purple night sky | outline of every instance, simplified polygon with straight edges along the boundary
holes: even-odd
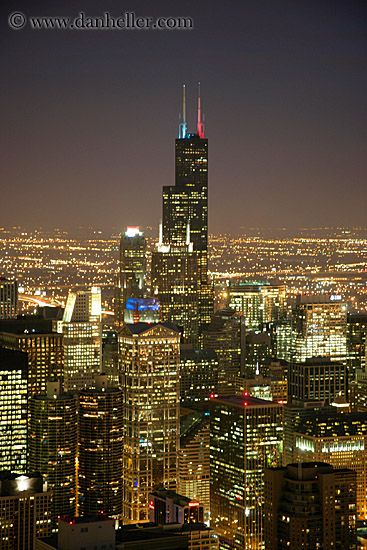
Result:
[[[129,224],[157,225],[161,214],[161,187],[174,181],[174,140],[176,136],[182,82],[187,86],[189,127],[194,128],[197,80],[200,80],[209,141],[210,231],[236,231],[249,227],[366,225],[367,187],[366,183],[367,5],[365,1],[312,0],[282,1],[237,0],[228,2],[214,0],[170,2],[157,1],[111,2],[34,2],[3,2],[1,10],[1,102],[2,138],[0,171],[1,225],[13,225],[74,228],[82,224],[113,230]],[[98,16],[107,11],[116,16],[127,10],[140,15],[186,15],[194,18],[194,31],[105,31],[9,30],[7,23],[8,13],[20,11],[28,15],[77,15],[79,11]]]

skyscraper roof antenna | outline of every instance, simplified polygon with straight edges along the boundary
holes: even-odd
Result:
[[[198,82],[198,100],[197,121],[197,133],[200,138],[204,138],[204,125],[202,120],[201,105],[201,93],[200,82]]]
[[[186,136],[187,132],[186,109],[186,88],[185,84],[183,84],[182,89],[182,119],[180,124],[179,125],[179,132],[178,137],[183,140]]]

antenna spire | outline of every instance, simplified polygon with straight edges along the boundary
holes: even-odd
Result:
[[[183,84],[182,89],[182,119],[180,124],[179,125],[179,130],[178,137],[183,140],[186,136],[187,132],[186,109],[186,88],[185,84]]]
[[[200,82],[198,82],[198,101],[197,120],[197,133],[200,138],[204,138],[204,125],[202,120],[201,105],[201,95]]]

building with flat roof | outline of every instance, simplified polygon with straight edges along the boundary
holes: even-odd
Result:
[[[7,471],[0,471],[0,550],[35,550],[37,537],[48,537],[51,533],[51,493],[43,488],[43,477],[39,474],[20,474]]]
[[[241,397],[213,398],[210,420],[211,425],[210,460],[211,490],[211,525],[219,537],[221,548],[260,550],[263,546],[264,496],[264,469],[270,465],[279,466],[282,462],[282,441],[283,437],[282,414],[282,407],[279,403],[258,399],[247,395]]]
[[[21,351],[4,348],[0,347],[0,470],[13,470],[24,471],[26,466],[27,452],[27,442],[28,396],[27,392],[28,382],[28,365],[27,354]]]
[[[170,489],[176,489],[177,479],[178,453],[180,440],[180,420],[179,411],[180,389],[180,333],[176,327],[166,323],[151,324],[137,323],[124,326],[119,334],[120,364],[123,398],[123,422],[125,433],[123,451],[123,517],[125,522],[147,521],[148,517],[148,510],[149,493],[160,485]]]

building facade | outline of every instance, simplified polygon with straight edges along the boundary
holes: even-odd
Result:
[[[282,408],[279,404],[246,396],[214,399],[211,414],[210,470],[211,474],[211,526],[219,537],[221,549],[259,550],[263,548],[264,506],[264,469],[269,466],[279,466],[282,461]]]
[[[47,386],[47,393],[33,396],[29,402],[28,457],[28,467],[30,471],[40,472],[49,489],[53,494],[51,510],[54,526],[58,516],[70,515],[74,516],[76,512],[76,498],[77,490],[76,483],[78,419],[77,414],[78,406],[76,394],[61,393],[61,383],[57,382],[49,382]]]
[[[26,466],[28,402],[27,398],[28,372],[27,354],[16,350],[5,349],[0,347],[0,470],[24,471]]]
[[[0,277],[0,319],[9,319],[16,318],[17,314],[18,304],[18,284],[16,280],[10,280],[4,277]]]
[[[49,536],[51,532],[51,493],[44,490],[42,477],[38,474],[20,475],[7,472],[0,472],[0,550],[36,550],[36,538]]]
[[[89,290],[69,293],[62,321],[57,322],[57,331],[63,334],[64,356],[64,386],[67,391],[73,391],[92,386],[96,375],[101,372],[102,360],[102,334],[101,311],[101,288],[93,287]]]
[[[177,467],[180,431],[179,406],[180,395],[179,382],[180,333],[172,326],[162,323],[152,325],[139,323],[123,326],[119,336],[123,399],[124,446],[123,453],[123,516],[125,523],[148,520],[148,507],[149,493],[155,488],[161,485],[170,489],[176,489],[177,481]]]
[[[351,550],[356,548],[356,473],[349,469],[334,469],[330,465],[320,462],[291,464],[284,468],[266,469],[265,474],[265,550],[290,550],[323,548],[328,549]]]
[[[117,388],[109,387],[105,375],[96,376],[95,388],[80,390],[79,395],[79,442],[78,465],[78,509],[79,515],[93,515],[102,514],[118,518],[122,516],[122,481],[123,459],[123,416],[122,391]]]

